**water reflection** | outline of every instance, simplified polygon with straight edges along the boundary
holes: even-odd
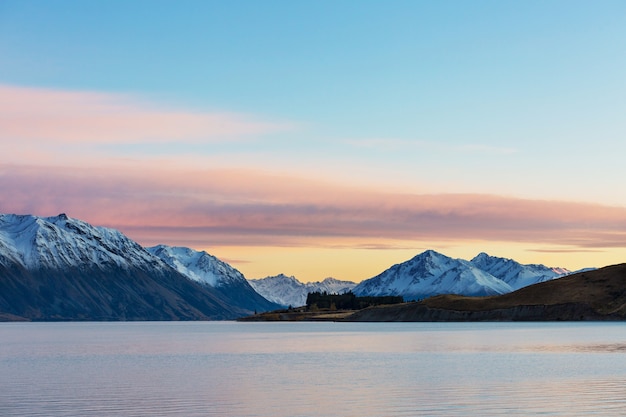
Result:
[[[528,415],[533,414],[568,415],[626,415],[626,326],[622,324],[423,324],[253,323],[50,323],[0,325],[0,416],[150,416],[370,416]]]

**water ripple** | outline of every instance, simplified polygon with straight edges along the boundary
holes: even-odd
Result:
[[[303,417],[326,416],[356,417],[549,415],[578,416],[626,416],[626,363],[620,355],[626,351],[626,331],[619,327],[531,327],[471,327],[471,333],[463,328],[399,327],[390,330],[380,326],[334,327],[330,324],[271,327],[238,327],[234,324],[165,325],[120,323],[113,325],[6,327],[0,326],[0,412],[1,417],[136,416]]]

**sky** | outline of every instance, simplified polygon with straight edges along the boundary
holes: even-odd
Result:
[[[345,0],[122,1],[0,0],[0,212],[49,216],[65,213],[95,225],[117,228],[146,247],[160,243],[204,250],[231,264],[251,279],[284,273],[305,282],[332,277],[359,282],[430,248],[464,260],[483,252],[520,261],[576,269],[626,262],[626,5],[625,1],[493,1]]]

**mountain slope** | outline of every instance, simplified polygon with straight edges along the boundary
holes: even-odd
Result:
[[[302,283],[292,276],[288,277],[282,274],[276,276],[249,280],[250,285],[260,294],[269,300],[286,307],[288,306],[297,307],[305,305],[308,293],[317,291],[335,294],[341,294],[352,290],[356,285],[354,282],[338,280],[333,278],[327,278],[320,282],[316,282]]]
[[[39,217],[27,215],[0,215],[0,312],[36,320],[171,320],[228,319],[246,315],[247,311],[220,300],[220,294],[185,277],[118,231],[101,227],[95,227],[62,214],[54,217]]]
[[[428,250],[403,263],[395,265],[377,276],[363,281],[354,288],[353,292],[358,296],[372,296],[393,295],[402,296],[407,300],[422,299],[433,295],[449,293],[482,296],[487,295],[502,294],[512,291],[511,286],[488,273],[477,268],[469,262],[464,260],[451,258],[434,251]]]
[[[490,256],[485,253],[481,253],[470,261],[471,264],[480,269],[489,273],[510,285],[514,290],[534,284],[546,281],[569,274],[572,271],[562,268],[552,268],[537,264],[523,265],[511,259]]]
[[[146,248],[148,252],[158,257],[170,266],[189,278],[201,284],[212,288],[222,295],[222,299],[226,300],[232,305],[251,311],[267,311],[277,309],[282,306],[269,301],[253,289],[241,272],[224,262],[204,251],[197,251],[184,247],[172,247],[164,245]]]
[[[348,321],[499,321],[534,320],[626,320],[626,264],[619,264],[585,272],[575,273],[561,278],[527,286],[514,292],[498,296],[486,297],[469,297],[453,295],[443,295],[430,298],[417,303],[407,303],[395,306],[376,307],[360,311],[349,317]]]

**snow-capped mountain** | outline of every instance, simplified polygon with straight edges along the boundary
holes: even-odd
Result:
[[[396,295],[403,296],[405,300],[422,299],[433,295],[449,293],[476,296],[503,294],[533,284],[567,275],[571,272],[563,268],[552,268],[541,265],[523,265],[513,260],[494,257],[481,253],[470,261],[451,258],[435,251],[428,250],[403,263],[397,264],[380,274],[358,284],[350,282],[327,279],[319,283],[301,283],[295,278],[282,275],[249,281],[255,290],[269,300],[285,306],[299,306],[305,304],[307,293],[317,291],[335,293],[343,293],[351,290],[358,296],[377,296]]]
[[[211,255],[186,248],[161,246],[145,249],[117,230],[94,226],[63,214],[52,217],[7,214],[0,216],[0,316],[45,320],[132,320],[229,319],[244,316],[256,310],[264,311],[283,306],[304,306],[308,292],[342,293],[351,290],[357,295],[402,295],[407,301],[443,293],[471,295],[501,294],[529,285],[563,276],[570,272],[562,268],[551,268],[540,265],[522,265],[512,260],[480,254],[470,261],[450,258],[434,251],[427,251],[406,262],[393,266],[379,275],[358,284],[328,278],[321,282],[303,284],[294,278],[283,275],[248,281],[240,272]]]
[[[88,264],[104,269],[113,265],[126,270],[132,265],[146,268],[159,267],[164,269],[164,265],[154,265],[155,259],[138,244],[116,230],[102,227],[95,227],[76,219],[70,219],[64,213],[54,217],[40,217],[25,215],[6,214],[0,216],[0,255],[15,262],[28,269],[35,270],[42,268],[56,270],[78,267]]]
[[[470,262],[476,267],[487,272],[505,282],[511,286],[513,290],[528,286],[533,284],[550,280],[570,274],[572,272],[564,268],[553,268],[538,264],[523,265],[514,260],[510,259],[491,256],[483,252],[473,258]]]
[[[512,291],[512,287],[503,281],[476,267],[466,260],[454,259],[434,251],[428,250],[403,263],[397,264],[377,276],[363,281],[352,290],[358,296],[372,296],[395,295],[402,296],[407,300],[416,300],[439,294],[458,294],[480,296],[502,294]]]
[[[326,292],[330,294],[343,294],[352,290],[356,286],[356,282],[340,280],[330,277],[329,277],[320,282],[312,282],[304,284],[313,290],[308,292]]]
[[[211,255],[204,251],[198,251],[184,247],[173,247],[165,245],[156,245],[158,246],[144,248],[150,253],[156,256],[181,273],[194,280],[215,287],[225,286],[229,283],[246,282],[243,274],[228,264]]]
[[[156,256],[185,276],[204,285],[215,288],[227,297],[236,305],[249,310],[262,311],[267,311],[279,308],[280,306],[266,299],[253,289],[241,272],[224,262],[204,251],[198,251],[184,247],[173,247],[164,245],[145,248],[148,252]]]
[[[342,294],[351,290],[356,286],[356,283],[348,281],[343,281],[332,278],[327,278],[320,282],[316,282],[302,283],[292,276],[289,277],[281,273],[280,275],[258,279],[253,279],[249,280],[250,285],[260,294],[267,299],[283,306],[289,306],[296,307],[305,305],[308,293],[317,291],[332,294]]]
[[[241,300],[234,300],[212,287],[200,284],[177,271],[117,230],[94,226],[63,214],[52,217],[7,214],[0,216],[0,313],[29,319],[50,320],[162,320],[232,319],[249,314],[252,310],[241,307]]]

